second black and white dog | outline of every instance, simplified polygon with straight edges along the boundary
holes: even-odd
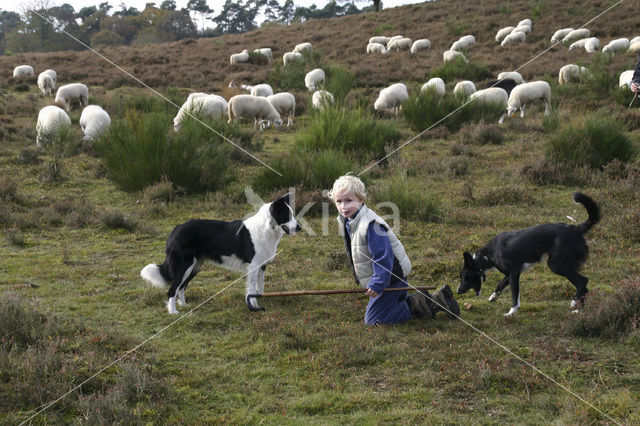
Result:
[[[560,223],[548,223],[516,231],[500,233],[473,255],[464,251],[464,265],[460,275],[461,281],[457,290],[457,294],[462,294],[473,288],[479,296],[486,271],[495,268],[505,275],[489,299],[494,302],[508,284],[511,287],[512,306],[506,316],[516,314],[520,306],[519,278],[521,273],[534,263],[541,261],[544,255],[548,256],[547,264],[552,272],[568,279],[576,288],[576,293],[571,305],[573,309],[583,304],[585,295],[588,291],[587,287],[588,279],[578,272],[588,255],[588,247],[583,235],[600,220],[600,211],[598,206],[590,197],[576,191],[573,195],[574,202],[582,204],[588,212],[588,219],[579,225],[571,225]]]
[[[244,220],[227,221],[198,219],[190,220],[175,227],[169,235],[166,245],[166,259],[162,265],[150,264],[141,269],[141,277],[155,287],[162,288],[169,286],[167,306],[169,314],[177,314],[176,302],[180,305],[186,305],[185,292],[187,285],[198,273],[203,262],[207,260],[225,268],[246,273],[245,301],[250,310],[260,310],[254,297],[248,297],[249,294],[262,294],[264,290],[264,279],[266,264],[273,261],[281,237],[286,234],[293,235],[301,229],[295,218],[295,214],[291,206],[291,194],[287,194],[273,202],[262,205],[256,214]]]

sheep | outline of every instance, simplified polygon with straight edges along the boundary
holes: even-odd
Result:
[[[564,37],[572,31],[575,29],[571,28],[564,28],[556,31],[551,38],[551,43],[556,43],[562,41]]]
[[[551,96],[551,92],[550,85],[545,81],[540,80],[526,83],[516,86],[511,92],[508,99],[507,108],[507,115],[512,116],[519,108],[521,112],[520,116],[524,118],[524,111],[527,104],[536,101],[542,101],[545,105],[545,115],[549,115],[549,108]]]
[[[512,33],[515,32],[519,32],[517,31],[523,32],[526,34],[532,33],[531,32],[532,30],[530,26],[528,25],[518,25],[512,32]]]
[[[259,96],[266,97],[270,96],[274,94],[273,90],[271,86],[267,84],[260,84],[253,86],[250,90],[250,94],[254,96]]]
[[[388,51],[390,47],[390,44],[396,40],[404,38],[404,36],[400,35],[396,35],[389,38],[386,45]]]
[[[498,31],[495,37],[496,42],[500,42],[516,28],[512,26],[508,26],[503,28]]]
[[[388,43],[389,39],[389,37],[383,36],[374,36],[369,39],[369,43],[376,43],[380,44],[385,45]]]
[[[629,39],[625,38],[620,38],[611,41],[603,47],[602,52],[613,55],[617,52],[626,52],[630,45]]]
[[[247,63],[249,60],[249,53],[247,49],[245,49],[240,53],[232,54],[230,57],[230,64]]]
[[[293,120],[295,113],[295,105],[296,103],[294,95],[288,92],[279,92],[281,93],[274,94],[267,97],[267,99],[274,107],[281,117],[287,114],[287,127],[293,124]]]
[[[72,83],[60,87],[57,89],[54,103],[60,106],[64,106],[65,110],[68,112],[73,101],[78,101],[81,107],[88,105],[89,92],[87,86],[81,83]]]
[[[406,86],[402,83],[395,83],[381,90],[378,97],[375,102],[374,105],[375,110],[379,111],[390,110],[395,111],[395,115],[397,116],[402,104],[409,98]]]
[[[71,126],[71,120],[65,111],[57,106],[53,105],[49,105],[42,108],[39,112],[36,127],[37,136],[36,139],[36,144],[39,149],[46,143],[64,126]]]
[[[532,23],[531,19],[527,19],[529,18],[522,20],[517,24],[517,28],[519,26],[527,25],[526,26],[532,27]]]
[[[640,41],[640,36],[637,36],[631,39],[630,40],[630,45],[632,45],[637,42]]]
[[[254,53],[260,54],[266,57],[267,58],[267,62],[270,63],[272,61],[273,57],[273,56],[271,48],[257,48],[259,49],[254,49]]]
[[[305,85],[311,93],[316,90],[325,83],[325,74],[323,70],[318,68],[312,70],[305,75]]]
[[[510,78],[502,78],[502,79],[490,81],[485,84],[485,88],[500,88],[506,91],[508,96],[511,92],[518,84],[516,81]]]
[[[228,103],[228,123],[237,121],[240,118],[254,118],[254,129],[258,123],[261,132],[267,123],[272,123],[277,129],[282,125],[282,121],[278,112],[272,104],[266,98],[250,95],[243,94],[233,96]]]
[[[229,82],[228,88],[237,88],[249,91],[251,90],[253,86],[252,85],[242,84],[242,83],[238,85],[238,83],[233,79]],[[195,94],[192,93],[190,96]]]
[[[525,33],[521,31],[516,31],[518,32],[513,32],[508,35],[502,40],[501,45],[503,47],[509,44],[516,43],[521,43],[525,41],[526,39],[526,35]]]
[[[38,76],[37,84],[42,93],[43,96],[52,94],[52,90],[55,89],[55,84],[53,80],[49,74],[42,72]]]
[[[503,88],[497,87],[492,87],[480,90],[473,93],[469,96],[469,100],[477,100],[480,104],[489,103],[496,104],[506,109],[508,103],[508,99],[509,95],[507,93]],[[502,124],[504,120],[505,114],[502,114],[498,122]]]
[[[477,90],[474,83],[468,80],[464,80],[466,81],[461,81],[456,84],[453,91],[455,95],[461,94],[458,96],[468,97]]]
[[[591,37],[586,40],[584,47],[588,54],[589,53],[593,53],[600,47],[600,43],[599,39],[595,37]]]
[[[468,61],[464,54],[462,52],[454,51],[447,51],[443,52],[443,62],[457,61],[457,58],[462,58],[462,59],[464,63],[468,63]]]
[[[304,59],[302,54],[298,52],[287,52],[283,54],[283,65],[285,66],[288,64],[295,62],[301,61]]]
[[[222,96],[197,92],[195,93],[191,93],[174,118],[174,131],[179,132],[182,122],[188,115],[201,114],[206,117],[214,119],[220,117],[224,117],[228,112],[228,103]]]
[[[109,114],[104,109],[97,105],[87,105],[82,111],[79,122],[84,135],[83,140],[86,141],[91,141],[97,138],[110,127],[111,121]]]
[[[634,71],[635,70],[625,70],[627,71],[622,72],[619,77],[619,87],[624,88],[629,88],[633,77]]]
[[[34,77],[35,75],[33,67],[29,65],[19,65],[14,68],[13,73],[13,78],[16,79],[22,79],[30,77]]]
[[[421,92],[427,92],[430,88],[434,88],[434,93],[438,99],[444,97],[445,93],[445,84],[443,80],[439,77],[435,77],[426,82],[421,88]]]
[[[371,54],[378,53],[384,55],[388,54],[388,52],[386,48],[383,44],[377,43],[369,43],[367,46],[366,50],[367,54]]]
[[[419,40],[415,40],[411,46],[410,51],[411,55],[412,55],[422,50],[426,50],[430,49],[431,44],[430,40],[426,39],[417,39]]]
[[[585,28],[580,28],[569,32],[562,40],[563,43],[570,42],[581,39],[584,39],[590,37],[590,30],[589,30]]]
[[[588,38],[584,38],[574,42],[569,46],[569,50],[571,50],[584,49],[585,47],[586,41],[587,43]]]
[[[41,73],[47,74],[51,77],[54,84],[54,89],[57,82],[57,75],[56,71],[51,69],[48,69],[44,71]]]
[[[452,51],[459,51],[467,49],[470,45],[466,40],[459,39],[453,43],[452,44],[449,50]]]
[[[587,77],[591,74],[588,69],[574,64],[563,65],[559,71],[559,76],[558,80],[560,85],[563,85],[570,82],[575,81],[579,81],[583,78]]]
[[[387,48],[388,51],[394,50],[398,52],[402,50],[410,50],[410,49],[412,45],[412,40],[409,38],[399,38],[401,39],[396,39],[388,43]]]
[[[312,96],[312,106],[317,109],[321,111],[328,106],[333,105],[335,102],[334,96],[329,92],[325,90],[319,90],[314,92]]]
[[[476,43],[476,40],[474,36],[472,35],[466,35],[461,37],[458,39],[464,41],[468,43],[468,45],[471,45]]]
[[[635,53],[633,54],[640,52],[640,40],[630,44],[629,50],[628,48],[627,52],[630,53]]]
[[[510,79],[514,80],[517,84],[521,84],[525,82],[521,74],[515,71],[510,71],[506,72],[500,72],[497,78],[499,80],[506,79]]]
[[[312,51],[312,44],[308,42],[305,42],[298,44],[294,47],[293,52],[296,52],[301,53],[305,51],[308,51],[310,54]]]

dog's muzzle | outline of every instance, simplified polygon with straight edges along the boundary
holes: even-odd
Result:
[[[295,233],[300,231],[302,229],[300,225],[298,224],[296,224],[295,228],[292,228],[286,225],[282,225],[282,228],[284,232],[288,235],[292,236],[296,234]]]

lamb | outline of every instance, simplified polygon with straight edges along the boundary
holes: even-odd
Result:
[[[517,43],[521,43],[525,41],[526,39],[526,35],[525,33],[521,31],[516,31],[518,32],[513,32],[508,35],[502,40],[501,45],[503,47],[509,44]]]
[[[507,95],[509,95],[513,89],[518,85],[516,81],[510,78],[501,78],[503,79],[490,81],[485,84],[485,88],[500,88],[506,91]]]
[[[462,52],[454,51],[446,51],[444,52],[443,53],[443,62],[447,62],[454,61],[458,60],[458,58],[462,58],[463,63],[468,63],[468,61],[464,54]]]
[[[295,107],[296,103],[294,95],[288,92],[279,92],[281,93],[274,94],[267,97],[267,99],[274,107],[281,117],[287,114],[287,127],[293,124],[293,120],[295,113]]]
[[[375,110],[379,111],[390,110],[395,111],[395,115],[397,116],[402,104],[409,98],[406,86],[402,83],[397,83],[389,86],[389,87],[382,89],[374,105]]]
[[[584,39],[590,37],[590,30],[589,30],[585,28],[580,28],[572,31],[567,34],[562,40],[563,43],[571,42],[577,40]]]
[[[374,36],[369,39],[369,43],[376,43],[380,44],[385,45],[388,43],[389,39],[389,37],[383,36]]]
[[[266,97],[270,96],[274,94],[273,90],[271,86],[267,84],[257,84],[259,85],[252,86],[250,90],[250,94],[254,96],[259,96]]]
[[[508,26],[503,28],[498,31],[495,37],[496,42],[500,42],[516,28],[512,26]]]
[[[421,92],[425,92],[432,88],[433,88],[435,94],[438,99],[444,97],[445,93],[445,84],[443,80],[439,77],[435,77],[426,82],[421,88]]]
[[[182,121],[189,115],[200,114],[208,118],[214,119],[220,117],[224,117],[228,111],[228,103],[222,96],[197,92],[195,93],[191,93],[174,118],[174,131],[178,132],[180,129]]]
[[[426,39],[417,39],[419,40],[415,40],[411,46],[410,51],[411,55],[412,55],[422,50],[426,50],[430,49],[431,44],[430,40]]]
[[[319,68],[315,68],[317,69],[312,70],[306,74],[305,79],[305,85],[311,93],[316,90],[325,83],[325,74],[323,70]]]
[[[72,83],[59,87],[57,90],[54,103],[60,106],[64,106],[65,110],[69,111],[72,101],[78,101],[81,107],[88,105],[89,92],[87,86],[81,83]]]
[[[249,53],[247,49],[245,49],[240,53],[232,54],[230,57],[230,64],[247,63],[249,60]]]
[[[631,43],[629,49],[626,51],[629,53],[635,53],[633,54],[640,52],[640,40],[633,43]]]
[[[507,107],[507,115],[512,116],[519,108],[521,112],[520,116],[524,118],[524,111],[527,104],[536,101],[542,101],[545,105],[545,115],[549,115],[549,108],[551,96],[551,92],[550,85],[545,81],[534,81],[519,85],[514,88],[509,96]]]
[[[496,87],[492,87],[477,91],[473,93],[469,96],[469,100],[477,100],[478,102],[483,104],[488,103],[496,104],[503,108],[507,108],[508,99],[508,95],[506,91],[502,88]],[[502,114],[498,122],[501,124],[503,123],[505,114]]]
[[[305,51],[308,51],[310,54],[312,51],[312,44],[308,42],[302,42],[304,43],[297,44],[294,48],[293,52],[296,52],[301,53]]]
[[[37,148],[40,148],[59,132],[60,129],[64,126],[71,126],[71,120],[65,111],[57,106],[53,105],[49,105],[42,108],[39,112],[36,127],[37,136],[36,141]]]
[[[574,81],[580,82],[582,78],[589,77],[590,73],[588,69],[574,64],[568,64],[560,68],[559,75],[559,84],[562,85]]]
[[[371,54],[378,53],[384,55],[388,54],[388,52],[386,48],[383,44],[377,43],[369,43],[367,46],[366,50],[367,54]]]
[[[33,67],[29,65],[19,65],[14,68],[13,73],[13,78],[16,79],[22,79],[30,77],[34,77],[35,75]]]
[[[510,79],[514,80],[517,84],[521,84],[525,82],[521,74],[515,71],[511,71],[507,72],[500,72],[497,78],[499,80],[506,79]]]
[[[55,89],[55,84],[53,80],[49,74],[42,72],[38,76],[37,84],[42,93],[43,96],[52,94],[52,90]]]
[[[83,110],[80,117],[79,123],[82,129],[84,135],[83,140],[87,141],[91,141],[99,137],[109,128],[111,121],[109,114],[104,109],[97,105],[88,105]]]
[[[604,46],[601,52],[613,55],[617,52],[626,52],[629,47],[630,47],[630,43],[629,39],[625,38],[621,38],[610,41],[606,46]]]
[[[629,88],[633,77],[634,71],[635,70],[627,70],[623,72],[622,72],[619,77],[619,87],[624,88]]]
[[[476,88],[474,83],[468,80],[466,80],[458,82],[454,88],[454,94],[457,95],[465,97],[469,97],[472,93],[476,92]]]
[[[572,28],[563,28],[565,29],[560,29],[555,32],[551,38],[551,43],[555,43],[559,42],[563,40],[566,35],[575,30]]]
[[[314,92],[312,96],[312,106],[317,109],[321,111],[325,108],[335,103],[335,99],[331,93],[325,90],[319,90]]]
[[[591,37],[586,40],[584,47],[588,54],[589,53],[593,53],[600,47],[600,43],[599,39],[595,37]]]
[[[252,51],[255,53],[260,54],[266,57],[267,58],[267,62],[270,63],[272,61],[273,57],[272,51],[271,48],[259,48]]]
[[[399,38],[401,39],[396,39],[388,43],[387,48],[388,51],[394,50],[398,52],[402,50],[410,50],[412,45],[412,40],[409,38]]]
[[[233,96],[228,103],[228,123],[237,121],[240,118],[254,119],[254,129],[258,123],[261,132],[267,123],[272,123],[277,129],[282,125],[282,121],[278,112],[272,104],[266,98],[250,95],[243,94]]]
[[[286,52],[283,56],[283,65],[285,66],[288,64],[295,62],[301,61],[304,59],[302,54],[298,52]]]

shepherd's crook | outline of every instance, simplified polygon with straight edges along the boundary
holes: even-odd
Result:
[[[638,95],[638,92],[635,92],[634,96],[630,104],[629,105],[630,108]]]
[[[313,295],[326,295],[352,293],[365,293],[368,289],[360,288],[358,289],[346,289],[324,290],[310,290],[292,291],[270,292],[259,294],[248,294],[246,298],[255,297],[273,297],[290,296]],[[434,290],[436,287],[416,286],[411,287],[404,287],[384,288],[384,292],[404,291],[411,290]]]

